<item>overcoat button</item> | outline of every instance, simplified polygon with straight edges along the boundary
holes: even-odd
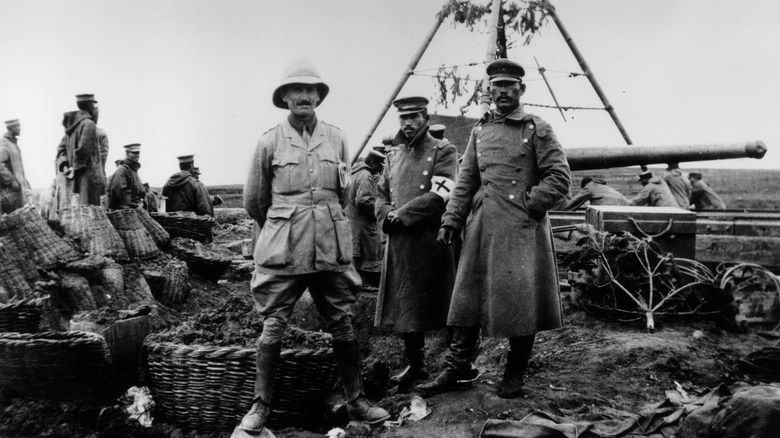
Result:
[[[429,172],[427,171],[423,171],[423,175],[428,175]]]
[[[514,195],[510,194],[509,197],[509,199],[513,199],[516,197]]]
[[[424,191],[425,187],[424,185],[420,185],[419,187],[422,191],[423,189]]]
[[[526,138],[524,138],[523,141],[523,143],[528,143],[528,139]]]

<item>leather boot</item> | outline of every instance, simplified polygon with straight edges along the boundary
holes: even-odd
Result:
[[[273,434],[264,426],[270,413],[270,405],[275,374],[281,350],[281,343],[267,344],[262,343],[258,346],[256,360],[256,374],[253,404],[250,410],[243,418],[239,426],[234,429],[231,438],[274,438]]]
[[[370,403],[363,394],[363,388],[360,373],[361,369],[360,356],[358,345],[356,340],[337,340],[333,339],[333,346],[337,361],[340,375],[343,385],[347,402],[346,406],[348,415],[351,420],[362,421],[371,424],[376,424],[384,421],[390,418],[390,414],[385,410]]]
[[[502,379],[497,388],[497,395],[502,398],[511,399],[520,397],[522,394],[522,389],[524,382],[523,376],[527,368],[534,342],[534,335],[529,336],[517,337],[510,338],[510,348],[507,354],[507,360],[504,373]]]
[[[389,382],[399,386],[399,390],[407,390],[417,380],[421,380],[429,378],[429,374],[425,367],[424,360],[424,344],[425,336],[423,332],[404,333],[405,355],[408,366],[400,373],[391,377]]]
[[[416,390],[425,397],[431,396],[454,390],[469,390],[480,373],[470,366],[476,354],[475,350],[479,337],[479,328],[452,327],[452,340],[444,368],[434,381],[416,386]]]

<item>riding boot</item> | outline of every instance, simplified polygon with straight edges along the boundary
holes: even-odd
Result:
[[[333,339],[333,347],[337,362],[347,401],[347,413],[351,420],[366,422],[370,424],[374,424],[379,423],[390,418],[390,414],[382,408],[374,406],[369,402],[363,394],[363,388],[360,373],[361,369],[359,348],[356,340],[339,340]]]
[[[435,395],[453,390],[461,390],[470,389],[473,385],[473,381],[478,377],[479,371],[470,367],[475,355],[475,351],[479,336],[479,327],[455,327],[452,332],[452,342],[445,362],[444,369],[433,381],[416,386],[416,390],[425,397]]]
[[[523,376],[527,368],[532,352],[535,334],[529,336],[511,337],[509,341],[510,347],[507,353],[507,360],[504,373],[501,381],[497,389],[497,395],[502,398],[516,398],[522,395],[522,388],[524,383]]]
[[[390,382],[398,386],[400,390],[408,390],[414,381],[428,378],[429,374],[425,367],[424,358],[424,346],[425,336],[424,332],[403,333],[405,348],[405,355],[407,362],[407,367],[400,373],[391,377]]]
[[[230,438],[272,438],[275,436],[264,426],[270,413],[270,405],[275,374],[281,350],[281,342],[269,344],[260,343],[257,350],[255,387],[252,406],[239,425],[234,430]]]

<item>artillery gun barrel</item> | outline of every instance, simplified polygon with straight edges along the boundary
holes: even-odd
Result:
[[[648,146],[636,146],[589,148],[568,148],[564,150],[571,170],[586,170],[603,169],[648,164],[673,163],[742,158],[752,158],[761,159],[768,150],[762,140],[753,142],[722,144],[696,145]]]

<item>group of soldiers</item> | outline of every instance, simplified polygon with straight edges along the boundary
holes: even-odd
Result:
[[[56,221],[58,211],[72,206],[83,205],[95,205],[111,209],[144,208],[151,212],[159,211],[159,195],[151,190],[148,183],[143,183],[139,175],[141,145],[137,143],[124,145],[125,159],[115,160],[116,170],[107,178],[106,163],[109,150],[108,136],[105,131],[97,126],[99,115],[98,102],[93,94],[81,94],[76,96],[78,110],[64,113],[62,122],[65,132],[56,150],[55,163],[56,175],[52,186],[42,192],[39,201],[42,216]],[[204,184],[199,181],[199,170],[194,165],[194,155],[178,156],[180,171],[169,178],[162,190],[162,199],[166,199],[165,212],[188,211],[200,215],[214,215],[213,206],[223,202],[220,196],[210,196]],[[25,176],[17,138],[21,132],[20,120],[6,121],[7,130],[0,144],[0,207],[3,213],[9,213],[33,201],[30,185]]]
[[[493,109],[484,115],[473,130],[460,165],[455,145],[432,135],[426,98],[414,96],[395,100],[400,129],[383,153],[371,149],[365,159],[350,168],[346,137],[341,130],[318,119],[315,111],[330,92],[313,63],[303,57],[290,63],[272,97],[273,105],[290,112],[284,121],[264,134],[255,148],[244,193],[244,207],[260,228],[254,251],[255,269],[250,285],[258,309],[263,318],[263,330],[257,344],[256,380],[251,408],[233,432],[233,438],[274,436],[266,427],[283,335],[295,303],[307,289],[329,328],[350,419],[376,424],[389,418],[389,413],[366,399],[360,378],[361,364],[358,343],[351,321],[352,309],[363,282],[358,271],[380,273],[375,325],[398,332],[404,340],[406,367],[390,380],[402,390],[414,390],[426,396],[468,387],[479,374],[473,365],[480,336],[510,338],[505,370],[496,394],[511,399],[522,395],[523,379],[538,331],[562,327],[557,271],[548,211],[567,196],[571,180],[568,163],[551,127],[539,117],[526,113],[520,101],[525,89],[523,67],[503,58],[487,65]],[[447,328],[450,346],[443,371],[429,382],[424,353],[425,332]],[[381,256],[381,234],[386,235],[386,251]]]
[[[615,189],[609,186],[604,179],[591,175],[584,177],[581,181],[581,191],[570,199],[564,201],[557,208],[561,210],[575,210],[588,202],[592,205],[621,205],[675,207],[698,210],[722,210],[727,208],[722,198],[702,179],[702,174],[698,172],[683,173],[678,163],[670,163],[667,169],[660,177],[654,175],[650,170],[645,170],[639,174],[638,180],[643,187],[635,197],[628,199]]]

